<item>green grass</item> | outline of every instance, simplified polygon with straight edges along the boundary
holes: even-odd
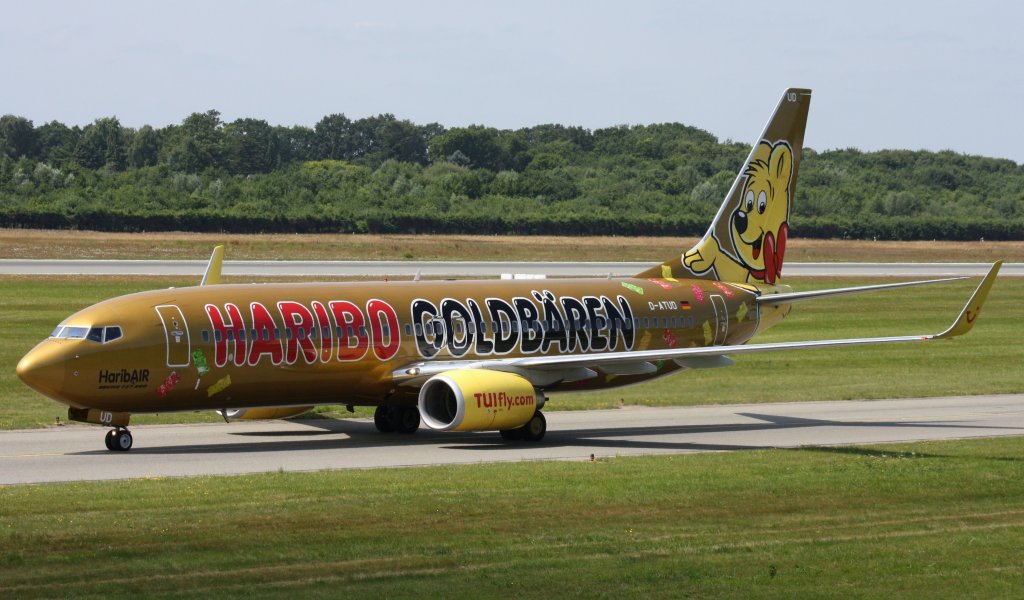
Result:
[[[662,405],[883,398],[1024,392],[1024,305],[1024,278],[1005,277],[998,280],[973,332],[948,342],[806,351],[737,357],[735,367],[683,373],[637,386],[591,393],[553,395],[548,410],[608,408],[631,404]],[[0,429],[42,427],[67,414],[64,407],[33,392],[16,379],[14,368],[18,359],[72,312],[105,298],[141,290],[194,284],[188,280],[95,277],[72,281],[38,277],[5,277],[0,285],[4,343],[0,348]],[[814,301],[795,305],[791,316],[755,341],[773,341],[925,333],[942,331],[952,320],[977,284],[977,278],[965,282]],[[210,412],[133,417],[133,423],[215,421],[218,417]],[[886,280],[819,279],[791,279],[787,281],[799,290],[862,284]],[[352,416],[341,407],[318,407],[317,414],[324,416]],[[359,410],[357,416],[369,416],[369,410]]]
[[[447,598],[670,597],[1020,597],[1024,592],[1024,568],[1019,549],[1024,530],[1024,447],[1019,437],[957,442],[627,458],[587,462],[550,462],[400,469],[0,487],[0,597],[443,597]]]

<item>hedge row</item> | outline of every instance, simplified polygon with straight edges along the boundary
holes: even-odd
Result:
[[[9,208],[0,212],[0,228],[71,229],[119,232],[177,231],[255,233],[395,233],[510,235],[571,235],[700,236],[707,230],[708,221],[691,215],[682,215],[667,219],[661,217],[625,218],[613,215],[576,215],[568,217],[522,214],[463,215],[459,214],[403,214],[382,212],[361,218],[318,215],[288,216],[260,216],[196,211],[180,213],[132,214],[114,211],[90,209],[71,213]],[[792,224],[792,233],[798,237],[817,238],[908,240],[1024,240],[1024,220],[968,219],[949,217],[888,217],[868,216],[860,219],[795,218]]]

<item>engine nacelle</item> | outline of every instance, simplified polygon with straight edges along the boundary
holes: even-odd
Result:
[[[219,414],[227,419],[242,420],[259,420],[282,419],[299,415],[308,411],[314,406],[290,406],[288,407],[273,407],[233,409],[217,410]]]
[[[515,429],[527,423],[543,404],[543,397],[528,380],[516,374],[486,370],[454,370],[441,373],[428,379],[420,389],[418,404],[421,417],[426,425],[432,429],[444,431],[474,431]]]

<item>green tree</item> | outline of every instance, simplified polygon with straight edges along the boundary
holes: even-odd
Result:
[[[232,174],[242,174],[265,173],[278,166],[281,154],[279,141],[272,127],[264,120],[247,118],[234,121],[223,128],[224,152],[224,165]]]
[[[158,161],[158,157],[161,144],[161,135],[149,125],[145,125],[132,136],[128,148],[128,165],[132,167],[137,168],[156,165]]]
[[[87,168],[96,169],[103,167],[119,170],[125,169],[127,158],[127,136],[116,116],[98,119],[83,129],[83,133],[75,152],[75,156],[79,164]]]
[[[353,157],[355,142],[352,121],[343,114],[332,114],[322,118],[314,127],[316,159],[321,160],[349,160]]]
[[[70,128],[63,124],[54,120],[37,128],[39,148],[39,155],[41,159],[51,164],[64,164],[74,160],[75,152],[82,134],[81,129],[77,126]]]
[[[8,114],[0,117],[0,155],[15,159],[24,157],[35,158],[38,152],[38,135],[33,126],[32,121],[24,118]]]
[[[219,111],[210,110],[205,113],[193,113],[183,120],[182,124],[169,132],[169,138],[164,147],[164,161],[170,164],[173,169],[193,173],[198,173],[212,167],[223,167],[224,144],[223,127]]]

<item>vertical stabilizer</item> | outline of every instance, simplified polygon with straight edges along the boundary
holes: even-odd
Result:
[[[793,198],[795,190],[811,93],[808,89],[791,88],[786,91],[761,135],[755,142],[708,231],[695,246],[683,254],[638,275],[643,278],[696,278],[740,282],[776,284],[781,276]]]

